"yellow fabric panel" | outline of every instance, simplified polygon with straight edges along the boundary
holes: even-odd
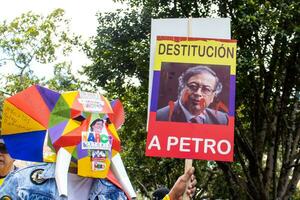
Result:
[[[2,135],[8,135],[12,134],[28,132],[45,130],[47,129],[28,115],[7,101],[4,101],[3,111],[2,124]]]
[[[74,120],[70,119],[67,124],[62,134],[62,136],[65,135],[71,131],[79,127],[81,123],[81,122]]]
[[[79,93],[78,91],[71,91],[73,92],[68,92],[62,93],[62,96],[69,106],[70,107],[71,107],[75,99]]]
[[[108,125],[109,132],[110,130],[111,132],[112,133],[115,138],[116,136],[116,140],[117,138],[120,142],[120,139],[114,125],[112,123]]]
[[[113,158],[116,154],[120,153],[119,152],[113,149],[112,150],[112,156]]]
[[[69,146],[65,147],[62,147],[69,152],[71,155],[73,153],[76,147],[77,146]]]
[[[83,158],[78,160],[78,174],[79,176],[95,178],[106,178],[108,171],[110,167],[110,161],[107,157],[105,161],[106,166],[105,169],[100,171],[92,170],[92,162],[90,157],[85,157]]]

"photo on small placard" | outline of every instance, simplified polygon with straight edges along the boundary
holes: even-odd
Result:
[[[102,119],[98,118],[91,122],[90,124],[89,131],[83,131],[82,134],[82,149],[94,149],[109,150],[110,152],[112,145],[112,138],[109,136],[105,127],[105,121]]]

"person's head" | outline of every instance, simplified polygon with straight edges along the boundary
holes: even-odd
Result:
[[[5,176],[12,170],[14,165],[13,164],[14,160],[12,159],[8,153],[3,140],[0,135],[0,176]]]
[[[164,187],[162,188],[160,188],[154,191],[152,195],[152,200],[162,200],[170,191],[170,190]]]
[[[94,120],[90,125],[91,132],[92,131],[101,131],[102,130],[104,121],[103,120],[98,118],[99,119]]]
[[[194,115],[199,115],[207,107],[212,103],[214,99],[222,90],[222,85],[217,76],[215,72],[211,69],[205,66],[196,66],[186,70],[179,78],[179,82],[178,93],[180,101],[189,112]]]

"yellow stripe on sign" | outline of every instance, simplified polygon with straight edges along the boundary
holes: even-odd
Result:
[[[234,41],[202,40],[186,41],[157,40],[156,47],[154,66],[154,70],[159,71],[161,70],[161,66],[163,62],[178,63],[191,63],[214,65],[218,65],[226,67],[231,66],[231,75],[235,75],[236,57],[236,42]]]
[[[45,130],[47,129],[21,110],[16,107],[12,104],[7,101],[4,101],[4,102],[2,118],[2,135],[7,135],[20,133]]]

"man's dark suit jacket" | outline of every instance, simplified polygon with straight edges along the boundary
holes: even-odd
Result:
[[[218,124],[227,125],[228,123],[228,116],[226,113],[219,111],[214,110],[209,108],[206,108],[204,124]],[[177,100],[174,104],[174,110],[171,117],[171,121],[176,122],[187,122],[186,118],[183,111],[178,102]],[[156,115],[156,120],[159,121],[169,121],[170,106],[167,106],[157,110]]]

